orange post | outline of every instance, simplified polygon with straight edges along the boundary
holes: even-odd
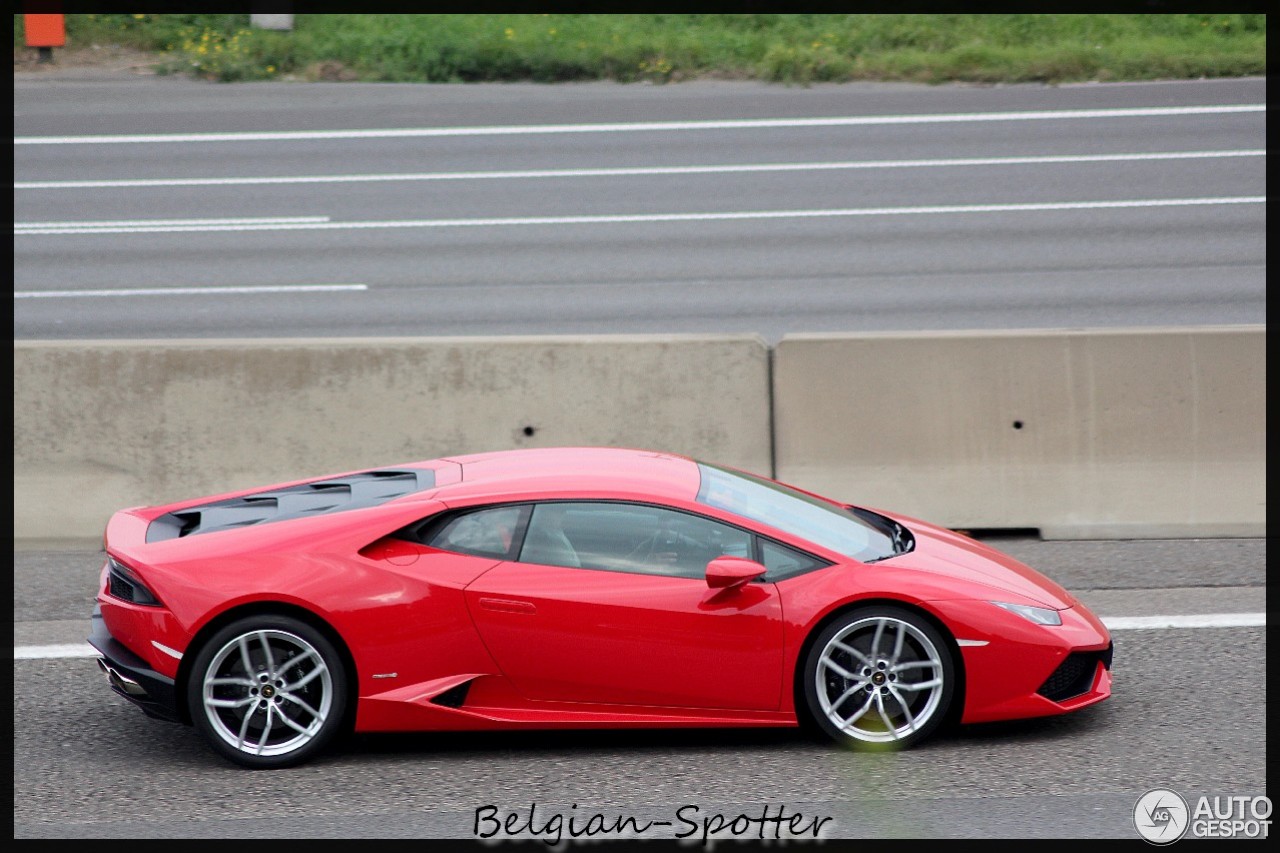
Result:
[[[26,44],[31,47],[48,48],[65,46],[65,16],[61,14],[24,14],[24,20],[25,36]]]

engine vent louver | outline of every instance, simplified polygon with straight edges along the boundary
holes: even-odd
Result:
[[[158,517],[147,527],[146,542],[153,542],[297,518],[370,507],[435,485],[434,471],[407,469],[403,470],[373,470],[344,477],[312,482],[187,508]]]

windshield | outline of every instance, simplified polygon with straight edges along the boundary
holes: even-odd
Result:
[[[866,562],[882,559],[899,552],[892,535],[869,522],[840,507],[769,480],[705,464],[698,463],[701,479],[697,501],[786,531],[829,550]]]

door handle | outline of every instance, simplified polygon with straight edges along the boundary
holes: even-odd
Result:
[[[536,614],[536,608],[533,603],[525,601],[482,597],[478,603],[482,609],[498,612],[525,614]]]

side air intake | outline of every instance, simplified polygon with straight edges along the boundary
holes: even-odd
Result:
[[[1103,651],[1077,652],[1070,654],[1055,670],[1036,692],[1057,703],[1086,693],[1091,687],[1099,663],[1110,669],[1114,646],[1110,646]]]

